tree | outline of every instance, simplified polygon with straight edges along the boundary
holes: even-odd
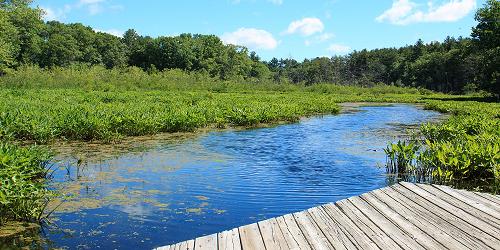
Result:
[[[101,60],[103,65],[108,68],[121,67],[127,65],[127,53],[126,46],[121,42],[120,38],[110,34],[98,32],[96,38],[97,51],[98,51],[102,60]]]
[[[481,72],[480,81],[481,88],[489,91],[500,97],[500,2],[493,0],[488,0],[484,7],[479,9],[476,14],[475,18],[478,24],[473,30],[472,35],[474,39],[475,43],[479,50],[480,58],[482,61],[482,66],[478,70]]]
[[[476,27],[474,27],[472,32],[472,36],[476,41],[480,48],[485,49],[491,49],[500,46],[500,2],[496,0],[488,0],[484,7],[479,9],[475,15],[475,19],[478,23]]]
[[[10,23],[16,28],[18,35],[18,40],[19,50],[16,56],[16,61],[22,63],[37,63],[41,52],[41,46],[43,41],[40,35],[44,28],[44,23],[42,20],[42,10],[38,8],[31,8],[30,5],[33,1],[29,0],[1,0],[0,5],[0,10],[7,12]]]
[[[4,74],[8,69],[16,65],[16,57],[19,52],[18,34],[17,30],[13,24],[9,20],[8,13],[2,9],[0,9],[0,75]]]

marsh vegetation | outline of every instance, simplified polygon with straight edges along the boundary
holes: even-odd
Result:
[[[247,128],[265,125],[298,122],[301,118],[319,115],[338,114],[341,110],[340,104],[348,102],[417,103],[428,109],[448,114],[446,121],[422,124],[410,138],[391,143],[385,148],[387,171],[396,181],[401,179],[445,184],[495,193],[500,189],[500,153],[499,54],[499,24],[488,20],[499,20],[499,1],[490,0],[476,14],[477,25],[469,38],[449,38],[444,41],[426,44],[422,42],[400,48],[356,51],[346,56],[298,61],[291,59],[272,59],[267,63],[244,47],[224,44],[217,36],[184,34],[176,37],[145,37],[129,29],[122,38],[95,31],[81,24],[69,24],[42,21],[40,9],[31,7],[30,1],[0,1],[0,227],[15,221],[40,223],[58,206],[49,205],[49,200],[64,200],[58,190],[52,186],[55,163],[53,149],[59,143],[90,143],[116,145],[137,136],[227,128]],[[116,203],[89,197],[87,210]],[[200,198],[204,206],[182,207],[190,214],[204,211],[207,201]],[[126,200],[125,191],[112,193],[117,201]],[[167,210],[167,203],[148,200],[159,208]],[[211,212],[220,213],[225,210],[215,206]],[[76,159],[76,165],[84,164],[84,160]],[[309,169],[311,174],[321,172],[317,169]],[[75,185],[75,190],[89,187]],[[146,193],[135,193],[138,198]]]

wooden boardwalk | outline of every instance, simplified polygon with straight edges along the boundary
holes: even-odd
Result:
[[[165,250],[208,249],[234,250],[247,249],[414,249],[500,249],[500,196],[457,190],[444,186],[401,183],[393,186],[380,189],[358,196],[321,206],[244,226],[231,230],[160,248]]]

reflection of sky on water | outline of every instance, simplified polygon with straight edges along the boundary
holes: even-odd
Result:
[[[385,170],[376,166],[386,160],[382,148],[401,133],[400,124],[414,124],[432,120],[438,117],[437,113],[423,110],[407,105],[396,105],[391,107],[362,107],[360,112],[304,119],[300,123],[260,129],[215,131],[173,141],[166,140],[151,147],[143,147],[143,151],[123,152],[107,159],[102,156],[100,161],[89,157],[79,166],[70,158],[59,163],[60,169],[55,174],[56,186],[69,196],[57,213],[57,226],[69,230],[69,235],[51,231],[47,236],[57,246],[89,248],[148,248],[172,243],[232,228],[267,218],[302,210],[310,207],[360,194],[386,185]],[[94,152],[89,155],[100,156]]]

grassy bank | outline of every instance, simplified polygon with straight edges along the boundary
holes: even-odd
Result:
[[[452,118],[440,125],[426,125],[422,127],[419,139],[414,140],[412,150],[400,160],[402,151],[396,148],[392,153],[391,165],[400,172],[439,181],[452,180],[456,183],[466,180],[479,180],[477,186],[498,186],[499,150],[499,103],[476,102],[473,97],[444,95],[422,90],[382,85],[376,85],[370,88],[321,84],[309,86],[263,82],[221,81],[195,73],[190,74],[180,71],[168,71],[148,74],[133,68],[106,70],[99,67],[44,70],[27,67],[19,71],[0,78],[0,141],[1,213],[0,224],[8,220],[35,221],[43,217],[45,202],[51,194],[45,187],[46,165],[51,155],[37,146],[20,147],[13,144],[47,144],[56,139],[111,142],[129,136],[147,135],[165,132],[191,131],[201,128],[237,126],[257,126],[264,123],[293,122],[304,116],[319,114],[334,114],[339,112],[339,102],[377,102],[424,103],[427,108],[453,114]]]
[[[34,146],[30,147],[21,147],[5,142],[0,142],[0,226],[10,220],[16,221],[37,222],[43,218],[44,214],[44,210],[51,195],[51,192],[47,190],[46,183],[46,179],[48,170],[47,165],[51,157],[51,153],[43,148]]]
[[[388,146],[386,150],[388,157],[388,170],[392,173],[396,173],[401,177],[416,181],[444,184],[456,187],[496,193],[500,192],[500,103],[493,103],[470,101],[428,101],[425,108],[453,114],[448,120],[440,124],[424,124],[412,140],[395,143]]]

